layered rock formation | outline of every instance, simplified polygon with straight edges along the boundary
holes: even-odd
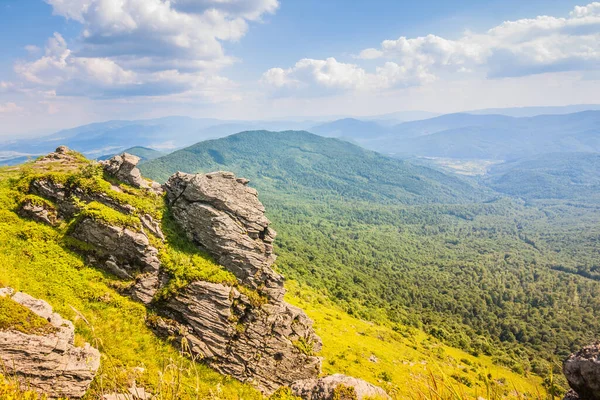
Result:
[[[305,400],[335,400],[336,391],[344,390],[342,388],[348,388],[355,393],[357,399],[361,400],[369,398],[384,399],[391,399],[384,390],[363,380],[340,374],[335,374],[323,378],[298,381],[291,386],[292,391],[294,395],[300,397]]]
[[[595,344],[585,347],[576,353],[572,354],[563,364],[563,371],[572,390],[567,393],[565,399],[600,400],[600,344]]]
[[[267,294],[272,299],[281,300],[284,294],[283,277],[275,272],[271,267],[275,260],[273,252],[273,242],[277,233],[269,227],[270,223],[264,214],[266,210],[258,198],[256,190],[247,186],[248,180],[236,178],[231,172],[220,172],[193,175],[179,172],[171,177],[166,183],[167,199],[175,217],[190,239],[214,256],[218,262],[232,272],[244,285]]]
[[[0,297],[9,296],[15,301],[49,322],[53,328],[51,332],[43,334],[28,334],[13,330],[0,331],[0,358],[8,376],[14,376],[22,382],[23,386],[47,395],[51,398],[66,398],[77,399],[83,397],[100,365],[100,352],[86,343],[84,347],[74,347],[74,328],[72,323],[53,312],[52,307],[47,303],[20,292],[15,293],[9,288],[0,289]]]
[[[157,319],[152,322],[156,330],[165,336],[172,337],[189,344],[189,351],[205,360],[213,367],[219,371],[244,381],[253,383],[264,392],[269,393],[284,385],[289,385],[296,380],[319,376],[320,370],[320,359],[313,355],[321,349],[321,342],[312,329],[312,321],[299,309],[283,302],[274,301],[261,305],[254,304],[248,297],[241,293],[234,287],[205,282],[194,282],[177,295],[168,301],[162,313],[171,319]]]
[[[136,281],[129,291],[133,298],[146,304],[150,303],[159,287],[160,263],[157,249],[151,245],[147,235],[141,232],[137,232],[90,218],[84,218],[73,227],[70,232],[70,236],[93,246],[93,250],[88,253],[89,260],[94,264],[123,279]]]
[[[275,258],[272,244],[276,234],[271,228],[255,190],[247,186],[248,180],[236,178],[232,173],[218,172],[204,175],[174,174],[166,184],[167,199],[175,218],[192,241],[215,257],[218,262],[234,274],[241,283],[265,297],[264,301],[253,300],[234,287],[203,282],[194,282],[167,302],[162,313],[170,319],[155,322],[156,328],[166,334],[186,339],[193,353],[206,358],[214,368],[245,381],[253,381],[262,391],[271,392],[282,385],[289,385],[297,380],[317,377],[320,371],[320,359],[313,355],[321,349],[321,342],[312,329],[312,321],[299,309],[283,302],[283,277],[271,269]]]
[[[166,183],[167,199],[173,215],[187,236],[239,279],[237,286],[199,281],[192,282],[167,298],[156,299],[156,293],[172,278],[162,267],[157,248],[151,245],[150,234],[161,240],[165,238],[157,221],[129,205],[119,203],[103,192],[86,190],[70,183],[41,176],[30,183],[30,193],[51,201],[59,217],[72,222],[67,234],[75,240],[74,249],[84,254],[89,262],[131,283],[125,293],[152,308],[160,316],[148,319],[149,325],[162,335],[189,345],[189,351],[193,356],[204,360],[213,367],[242,381],[253,383],[267,394],[284,385],[289,385],[298,380],[316,378],[320,372],[320,359],[314,355],[321,349],[321,341],[312,328],[312,321],[299,309],[284,302],[283,277],[271,269],[275,258],[272,244],[276,234],[271,228],[255,190],[247,186],[248,181],[225,172],[203,175],[176,174]],[[123,154],[103,163],[104,172],[133,186],[145,188],[149,194],[161,192],[141,178],[136,167],[137,158]],[[130,217],[139,218],[139,229],[110,223],[105,219],[82,213],[90,202],[97,202]],[[38,162],[59,162],[65,165],[77,165],[77,155],[63,148]]]

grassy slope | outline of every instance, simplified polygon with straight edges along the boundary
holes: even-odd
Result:
[[[535,398],[543,396],[542,380],[535,376],[523,376],[493,363],[491,357],[471,355],[462,350],[444,345],[438,340],[420,330],[397,324],[393,330],[387,325],[376,324],[352,317],[321,294],[308,287],[289,280],[287,287],[289,291],[285,300],[303,309],[315,321],[315,328],[325,344],[321,354],[324,358],[323,369],[326,374],[341,373],[361,378],[381,386],[398,399],[415,398],[437,398],[429,393],[433,385],[438,385],[443,398],[460,400],[482,396],[488,399],[513,397],[517,394]],[[451,393],[455,391],[461,394],[457,397]]]
[[[156,337],[145,325],[146,309],[141,305],[118,294],[114,287],[119,286],[120,281],[96,269],[86,266],[82,258],[65,247],[62,238],[62,231],[19,218],[14,212],[18,198],[23,195],[15,190],[14,180],[22,174],[18,168],[0,168],[0,283],[48,301],[61,314],[75,322],[78,343],[89,342],[98,347],[103,354],[101,370],[93,385],[90,396],[128,386],[135,379],[139,385],[149,387],[163,399],[257,399],[262,397],[250,387],[220,375],[202,365],[187,360],[167,342]],[[292,303],[305,306],[310,316],[315,319],[317,331],[324,339],[325,372],[347,372],[387,387],[397,394],[397,398],[406,398],[417,379],[420,387],[426,387],[426,378],[423,373],[411,377],[413,360],[435,360],[441,346],[457,360],[469,356],[457,350],[444,347],[423,333],[403,326],[403,332],[412,332],[406,341],[387,327],[377,327],[349,316],[307,288],[300,290],[292,284],[292,293],[287,297]],[[534,393],[540,382],[537,378],[526,379],[504,368],[492,367],[493,377],[514,383],[521,391]],[[172,268],[191,268],[189,262],[200,255],[180,244],[170,258]],[[360,368],[360,357],[375,354],[381,361],[366,368]],[[481,393],[482,387],[458,385],[471,394]],[[462,373],[471,382],[475,383],[478,375],[471,371]],[[448,375],[452,373],[447,363],[441,363],[442,368]],[[346,345],[341,346],[340,334],[344,334]],[[481,358],[482,366],[489,364],[485,358]],[[382,342],[381,337],[392,338]],[[382,377],[391,382],[382,382]],[[334,315],[336,324],[331,323]],[[7,390],[5,385],[0,390]]]

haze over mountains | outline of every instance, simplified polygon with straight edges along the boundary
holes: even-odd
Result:
[[[130,147],[141,146],[161,151],[172,151],[204,140],[218,138],[248,130],[305,130],[323,136],[339,138],[353,142],[366,148],[397,157],[446,157],[453,158],[505,160],[553,152],[595,152],[600,150],[598,135],[600,123],[600,106],[593,105],[579,106],[480,110],[467,113],[450,114],[439,116],[425,112],[406,112],[363,118],[342,118],[327,122],[309,119],[266,121],[228,121],[208,118],[168,117],[150,120],[112,121],[91,124],[61,131],[41,138],[8,141],[0,144],[0,164],[10,164],[23,159],[28,155],[44,154],[54,149],[58,143],[65,144],[91,157],[98,157],[119,152]],[[544,115],[516,117],[510,115],[529,115],[537,112],[549,113]]]

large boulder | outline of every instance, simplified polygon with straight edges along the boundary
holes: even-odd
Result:
[[[243,381],[253,383],[264,392],[271,393],[279,387],[289,385],[296,380],[313,378],[319,375],[321,360],[314,355],[321,350],[322,344],[320,338],[313,332],[311,320],[299,309],[283,302],[273,302],[259,306],[235,288],[221,284],[197,281],[193,283],[169,300],[164,306],[162,314],[170,319],[155,318],[151,323],[164,336],[176,338],[182,343],[187,343],[191,353],[207,362],[215,369]]]
[[[90,246],[85,250],[93,264],[123,279],[137,281],[128,291],[133,298],[146,304],[150,303],[160,286],[161,282],[159,278],[161,264],[158,255],[158,250],[150,244],[148,236],[142,232],[137,232],[127,228],[111,225],[105,222],[87,217],[75,223],[70,232],[70,236]]]
[[[256,190],[247,186],[248,180],[236,178],[234,174],[229,172],[219,172],[193,175],[179,172],[171,177],[166,184],[167,199],[177,221],[184,229],[189,238],[216,258],[218,262],[230,271],[245,285],[260,291],[277,300],[281,300],[284,294],[283,277],[275,272],[271,267],[275,260],[273,252],[273,244],[276,234],[265,215],[265,208],[259,200]]]
[[[334,400],[336,392],[340,392],[349,390],[354,392],[356,399],[360,400],[369,398],[378,399],[390,399],[386,392],[381,388],[363,380],[340,374],[334,374],[323,378],[303,380],[294,383],[291,387],[293,394],[305,400]]]
[[[116,178],[137,188],[147,187],[147,182],[142,177],[140,170],[136,167],[141,158],[127,153],[124,153],[120,155],[116,155],[108,160],[102,162],[105,171]]]
[[[100,352],[86,343],[83,347],[75,347],[74,342],[74,327],[72,323],[54,312],[51,306],[44,301],[36,299],[24,293],[14,293],[12,289],[5,288],[0,290],[0,297],[8,296],[13,300],[49,322],[53,328],[46,333],[25,333],[12,329],[0,330],[0,359],[5,372],[21,381],[23,386],[39,392],[46,395],[50,398],[66,398],[77,399],[83,397],[94,377],[100,365]]]
[[[140,171],[137,166],[140,161],[140,158],[134,155],[127,153],[122,153],[122,154],[114,156],[108,160],[101,162],[106,173],[121,181],[137,188],[142,188],[151,190],[158,194],[162,193],[161,185],[155,182],[148,181],[143,178]]]
[[[596,400],[600,399],[600,344],[596,344],[585,347],[572,355],[563,363],[563,371],[570,386],[579,398],[585,400]],[[574,392],[569,392],[569,398],[575,398]]]

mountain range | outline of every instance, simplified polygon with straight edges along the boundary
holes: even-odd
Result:
[[[326,137],[334,137],[349,141],[375,151],[396,157],[443,157],[465,159],[508,160],[540,154],[558,152],[600,152],[599,138],[600,105],[582,105],[580,106],[477,110],[472,112],[442,115],[424,112],[407,112],[357,118],[339,118],[324,122],[322,117],[264,121],[228,121],[210,118],[170,117],[148,120],[112,121],[97,123],[60,131],[48,136],[33,139],[11,140],[0,144],[0,165],[12,164],[25,160],[27,156],[36,156],[53,150],[59,142],[94,158],[116,153],[135,146],[141,146],[161,151],[173,151],[204,140],[220,138],[240,132],[252,130],[269,130],[273,131],[304,130]]]

